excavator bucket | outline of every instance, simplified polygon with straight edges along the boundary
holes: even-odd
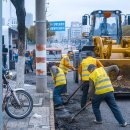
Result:
[[[119,67],[120,71],[120,75],[124,76],[123,77],[119,82],[118,79],[115,83],[114,81],[115,81],[117,77],[117,76],[114,72],[110,73],[110,77],[112,82],[113,82],[113,86],[115,90],[115,94],[118,95],[123,95],[130,96],[130,59],[99,59],[104,66],[105,67],[109,66],[110,65],[117,65]]]

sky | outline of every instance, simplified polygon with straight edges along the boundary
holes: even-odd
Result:
[[[110,9],[114,10],[118,9],[122,11],[125,14],[129,14],[130,12],[129,0],[48,0],[46,2],[48,3],[46,4],[47,10],[47,20],[52,21],[66,21],[66,23],[69,27],[72,20],[73,21],[77,21],[81,22],[82,16],[82,15],[86,14],[90,14],[93,10],[97,10],[99,9],[106,10]],[[35,0],[25,0],[25,5],[27,13],[28,12],[32,12],[34,16],[34,20],[35,18]],[[31,2],[31,7],[30,5]]]

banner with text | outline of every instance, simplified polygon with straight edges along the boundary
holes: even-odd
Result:
[[[51,31],[55,31],[53,32],[58,31],[65,31],[65,21],[52,21],[50,22],[49,23],[49,30]]]

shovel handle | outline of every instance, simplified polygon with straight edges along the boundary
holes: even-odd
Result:
[[[72,94],[67,100],[66,102],[68,103],[70,100],[81,87],[83,84],[81,84]]]
[[[71,122],[78,114],[79,116],[79,112],[80,113],[86,108],[93,103],[90,101],[82,108],[81,109],[81,110],[76,113],[71,119]]]

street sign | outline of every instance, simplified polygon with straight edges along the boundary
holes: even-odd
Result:
[[[49,22],[49,27],[50,25],[49,30],[54,31],[65,31],[65,21],[51,21],[53,22]]]

